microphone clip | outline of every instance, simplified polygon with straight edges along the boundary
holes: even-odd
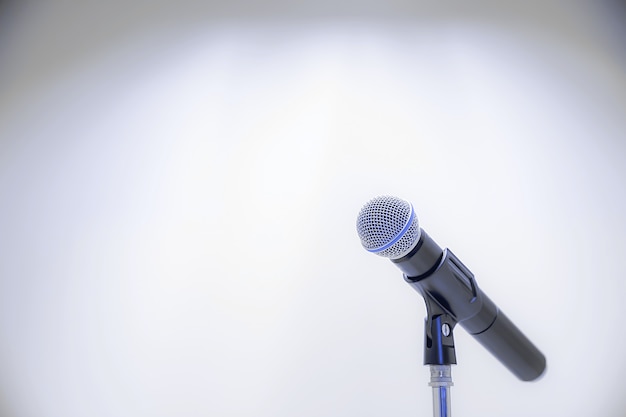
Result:
[[[424,346],[424,365],[447,365],[456,364],[456,358],[453,334],[453,330],[458,322],[451,316],[428,294],[424,294],[424,298],[427,310],[427,315],[425,319]]]

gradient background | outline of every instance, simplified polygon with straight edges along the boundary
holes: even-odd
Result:
[[[622,321],[626,308],[623,260],[626,248],[625,196],[626,162],[626,14],[618,2],[450,2],[443,6],[419,1],[305,2],[89,1],[4,2],[0,4],[0,415],[9,417],[314,416],[430,416],[432,411],[428,369],[422,365],[423,302],[392,264],[361,249],[355,229],[356,215],[364,202],[378,194],[392,194],[413,202],[423,227],[443,247],[448,246],[474,273],[480,286],[548,356],[548,373],[537,383],[520,383],[459,327],[456,333],[458,365],[453,368],[452,407],[456,416],[625,416],[626,338]]]

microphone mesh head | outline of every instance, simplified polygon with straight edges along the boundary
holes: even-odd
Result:
[[[396,197],[388,196],[379,196],[369,201],[362,207],[357,219],[357,229],[362,245],[366,250],[391,259],[398,259],[410,252],[419,240],[421,233],[417,217],[410,203]]]

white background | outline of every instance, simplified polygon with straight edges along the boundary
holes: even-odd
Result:
[[[312,416],[427,416],[432,414],[428,369],[422,365],[423,302],[389,261],[364,252],[356,235],[355,220],[362,203],[379,194],[395,195],[413,202],[423,227],[442,247],[449,247],[473,271],[480,286],[540,348],[548,359],[548,373],[537,383],[521,383],[459,327],[456,333],[458,365],[453,368],[452,410],[456,416],[623,416],[626,408],[623,396],[626,342],[622,322],[624,303],[626,82],[619,8],[554,3],[523,6],[430,7],[425,3],[303,4],[228,4],[111,2],[100,6],[55,2],[4,5],[0,46],[0,415],[13,417]]]

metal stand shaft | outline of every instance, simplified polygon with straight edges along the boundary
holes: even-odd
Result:
[[[451,409],[450,388],[453,384],[451,376],[451,365],[430,365],[430,372],[431,376],[429,385],[433,388],[433,417],[451,417]]]
[[[433,417],[451,417],[451,407],[450,388],[453,384],[451,376],[451,365],[456,363],[456,358],[453,333],[456,322],[454,318],[445,312],[442,307],[429,296],[425,296],[427,315],[425,322],[424,353],[424,364],[430,366],[430,385],[433,390]]]

